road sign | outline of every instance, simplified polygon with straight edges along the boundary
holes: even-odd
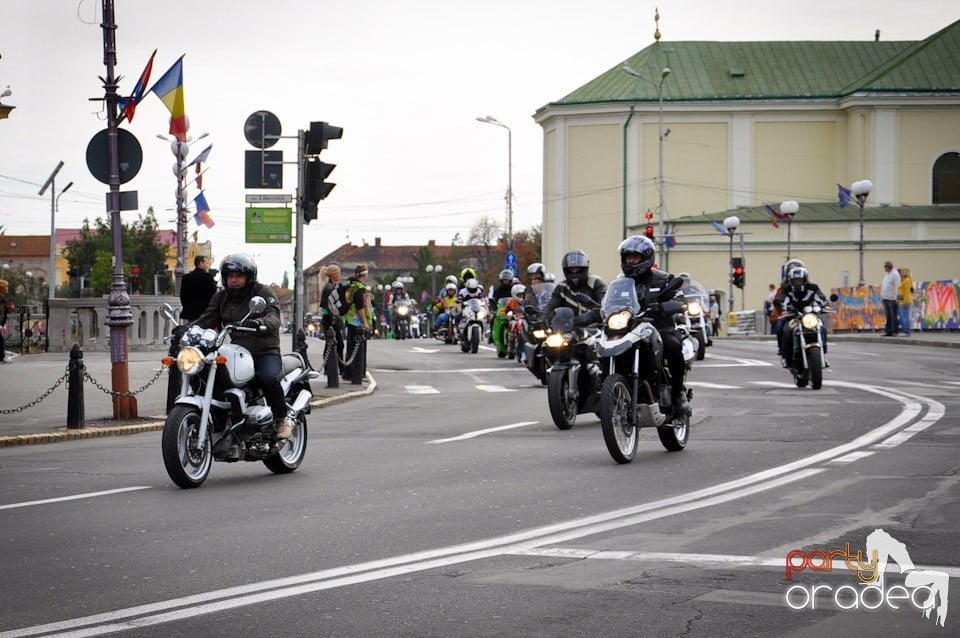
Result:
[[[517,256],[515,252],[509,251],[505,254],[505,269],[510,270],[516,275],[518,272],[518,265]]]
[[[292,233],[292,209],[284,207],[271,207],[267,208],[249,207],[245,209],[245,243],[291,243]]]
[[[247,141],[255,147],[261,149],[268,148],[276,144],[281,134],[281,124],[276,115],[268,111],[261,110],[255,112],[248,117],[244,125],[244,134]]]
[[[292,203],[292,194],[246,194],[246,203],[250,204],[257,203]]]
[[[127,183],[136,176],[142,165],[143,156],[141,147],[136,137],[126,129],[118,128],[117,133],[119,164],[119,180],[121,184]],[[99,181],[105,184],[110,184],[110,176],[108,138],[108,129],[104,129],[94,135],[88,144],[86,151],[86,160],[87,166],[93,176]]]
[[[245,188],[252,189],[279,189],[283,187],[283,180],[282,151],[272,151],[245,151]]]

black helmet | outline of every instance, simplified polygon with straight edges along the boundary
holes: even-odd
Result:
[[[589,272],[589,258],[582,250],[576,249],[566,253],[563,257],[561,264],[565,279],[570,284],[576,286],[586,282]]]
[[[635,279],[644,275],[650,271],[655,262],[656,252],[655,246],[649,238],[639,235],[635,235],[623,240],[619,247],[621,268],[624,275]],[[625,258],[629,255],[640,255],[639,262],[628,264]]]
[[[808,284],[808,273],[807,269],[801,266],[795,266],[788,274],[789,283],[793,292],[798,295],[802,293],[804,285]]]
[[[255,261],[247,253],[234,253],[227,256],[222,260],[220,270],[221,280],[224,287],[228,292],[233,292],[227,285],[227,280],[229,273],[234,272],[246,275],[247,279],[246,283],[244,287],[236,291],[236,294],[247,292],[252,289],[257,280],[257,276],[258,270]]]
[[[539,262],[531,263],[527,268],[527,273],[530,278],[537,276],[541,278],[541,279],[545,279],[546,272],[543,264]]]

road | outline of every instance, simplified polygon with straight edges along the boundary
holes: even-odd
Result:
[[[164,474],[157,433],[0,450],[0,637],[49,635],[222,636],[719,636],[954,636],[957,618],[947,615],[944,628],[896,596],[877,611],[837,608],[875,602],[848,596],[861,591],[856,574],[837,562],[829,572],[822,562],[785,577],[785,558],[790,551],[801,566],[813,550],[864,549],[867,535],[879,528],[907,549],[918,576],[924,570],[960,576],[959,365],[955,350],[841,342],[831,346],[831,367],[821,391],[794,388],[766,342],[718,342],[691,373],[695,414],[690,444],[682,453],[666,453],[653,431],[644,431],[636,461],[620,466],[608,456],[596,417],[583,414],[573,430],[559,432],[550,421],[545,391],[526,370],[485,350],[474,356],[430,341],[378,341],[369,350],[377,391],[368,398],[325,408],[311,415],[309,451],[302,467],[290,476],[273,476],[260,464],[217,464],[201,489],[178,490]],[[892,560],[884,585],[889,589],[906,581]],[[960,610],[954,581],[951,608]],[[803,598],[815,586],[818,597]]]

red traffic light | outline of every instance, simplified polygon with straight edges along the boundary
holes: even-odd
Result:
[[[644,231],[644,235],[648,238],[653,239],[655,235],[655,230],[653,226],[651,225],[647,225]]]
[[[652,220],[653,216],[653,214],[650,210],[646,210],[644,214],[645,219],[648,221]]]
[[[135,276],[139,276],[141,271],[140,266],[136,264],[134,264],[131,268],[131,274]]]

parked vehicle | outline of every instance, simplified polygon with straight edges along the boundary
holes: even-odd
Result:
[[[224,341],[233,332],[251,332],[257,329],[242,327],[243,320],[261,315],[267,306],[263,297],[252,297],[247,315],[239,323],[227,325],[220,331],[191,326],[183,336],[175,362],[182,375],[181,392],[168,415],[162,432],[161,445],[164,464],[170,478],[183,489],[199,487],[208,477],[213,462],[260,461],[275,474],[295,472],[305,456],[308,436],[306,418],[312,393],[309,381],[320,376],[307,366],[301,354],[289,353],[282,356],[283,372],[282,385],[290,415],[294,422],[292,435],[286,440],[276,440],[273,414],[262,393],[255,383],[253,357],[246,348]],[[172,312],[167,315],[168,307],[164,309],[167,319],[174,320]],[[168,357],[164,362],[169,366],[172,362]]]
[[[600,417],[604,441],[611,456],[619,463],[629,463],[635,456],[638,445],[638,429],[645,427],[656,427],[661,442],[668,451],[679,451],[685,449],[689,436],[689,414],[673,410],[670,373],[665,361],[661,334],[652,321],[657,310],[670,315],[684,312],[685,302],[671,299],[683,283],[679,277],[673,279],[659,294],[660,308],[640,306],[634,281],[623,276],[611,282],[603,301],[601,312],[604,330],[597,349],[604,378],[601,388]],[[695,355],[695,347],[689,336],[682,335],[684,356],[688,369]],[[684,388],[688,401],[692,398],[692,391]]]

